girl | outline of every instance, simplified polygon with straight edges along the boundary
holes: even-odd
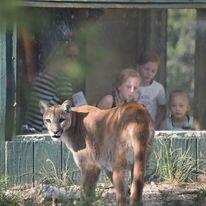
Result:
[[[169,130],[198,130],[200,129],[198,124],[197,121],[195,121],[193,117],[189,115],[190,107],[189,97],[187,93],[182,90],[175,90],[171,92],[169,99],[169,104],[170,114],[167,119],[166,122],[166,129]]]
[[[139,72],[142,79],[142,81],[137,96],[137,102],[139,102],[145,105],[151,115],[153,120],[155,123],[155,128],[159,130],[166,116],[166,99],[165,90],[162,84],[161,84],[155,80],[156,75],[158,71],[160,63],[160,57],[155,53],[151,51],[146,51],[142,53],[141,52],[140,59],[139,57],[137,68]]]
[[[115,107],[120,105],[124,103],[134,101],[134,99],[137,93],[137,90],[141,81],[141,78],[138,72],[133,69],[129,68],[125,68],[127,69],[122,70],[117,79],[114,85],[114,88],[111,94],[106,95],[100,99],[100,100],[97,105],[97,107],[104,109]]]

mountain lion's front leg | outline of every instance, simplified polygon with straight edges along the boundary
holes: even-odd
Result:
[[[93,165],[89,165],[85,168],[82,168],[82,174],[83,188],[84,192],[86,195],[87,196],[91,196],[95,195],[95,189],[96,183],[99,177],[100,172],[100,168],[97,165],[93,164],[95,165],[91,164]]]
[[[125,172],[124,168],[117,168],[113,170],[113,183],[115,188],[117,204],[115,205],[120,206],[125,206],[127,205],[126,200],[126,194],[125,190],[124,181]]]

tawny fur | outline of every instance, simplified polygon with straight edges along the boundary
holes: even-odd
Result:
[[[95,189],[95,185],[98,179],[101,169],[105,169],[107,173],[114,185],[116,192],[117,206],[123,206],[127,205],[126,200],[126,195],[124,179],[125,173],[128,170],[132,171],[131,175],[132,179],[130,199],[130,205],[140,205],[141,201],[144,182],[144,175],[146,162],[148,155],[154,136],[154,127],[150,116],[145,107],[140,104],[134,103],[129,103],[119,107],[105,110],[101,110],[92,106],[70,107],[69,102],[65,101],[62,105],[58,105],[47,108],[45,106],[45,110],[43,118],[50,134],[54,140],[62,140],[71,151],[73,154],[74,160],[81,171],[84,191],[87,195],[91,195]]]

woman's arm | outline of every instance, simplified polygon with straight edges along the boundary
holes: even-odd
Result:
[[[157,111],[156,119],[155,122],[155,126],[156,130],[161,130],[162,128],[161,129],[163,122],[161,121],[164,121],[166,117],[166,105],[159,105]]]
[[[105,109],[112,108],[113,102],[114,100],[112,95],[107,95],[103,97],[102,97],[98,103],[97,106],[98,107],[102,109]]]
[[[200,125],[198,121],[194,120],[193,125],[193,129],[196,130],[201,130]]]

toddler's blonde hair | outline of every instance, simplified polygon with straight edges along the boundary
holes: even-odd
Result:
[[[169,105],[170,108],[172,99],[173,98],[177,96],[181,96],[186,98],[188,106],[188,111],[189,113],[190,105],[190,99],[188,93],[181,89],[176,89],[172,91],[169,96],[169,103],[168,101]]]

